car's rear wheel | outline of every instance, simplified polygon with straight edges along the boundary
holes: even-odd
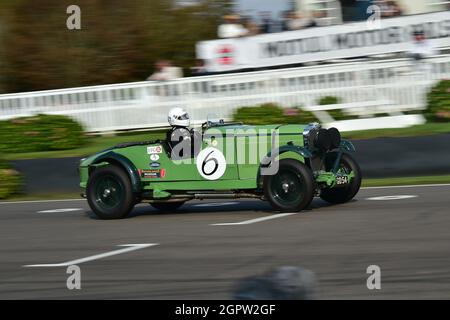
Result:
[[[120,167],[113,165],[109,165],[97,169],[93,172],[89,179],[87,187],[87,199],[90,207],[97,216],[102,219],[120,219],[126,217],[133,208],[135,204],[135,199],[130,180],[126,173]]]
[[[181,207],[185,202],[183,201],[181,202],[158,202],[150,203],[152,207],[153,207],[163,212],[169,212],[174,211]]]
[[[279,170],[275,175],[265,176],[264,179],[263,185],[265,197],[274,209],[284,212],[289,211],[299,211],[309,206],[313,198],[315,188],[313,176],[311,170],[302,163],[296,160],[290,159],[284,159],[279,161]]]
[[[324,200],[331,203],[344,203],[350,201],[356,195],[360,188],[362,176],[360,168],[356,161],[348,154],[344,153],[341,158],[340,165],[338,171],[347,174],[354,173],[354,177],[348,185],[344,187],[331,188],[323,189],[321,193],[320,197]],[[335,152],[333,152],[328,154],[325,160],[326,171],[331,171],[338,154]]]

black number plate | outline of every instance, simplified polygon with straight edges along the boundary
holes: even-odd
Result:
[[[336,179],[336,185],[343,185],[348,184],[348,177],[346,176],[337,176]]]

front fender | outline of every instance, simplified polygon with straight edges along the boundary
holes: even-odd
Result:
[[[262,180],[261,168],[265,168],[269,167],[271,163],[275,158],[284,153],[288,152],[292,152],[296,153],[304,158],[310,158],[313,156],[311,152],[307,149],[303,147],[289,144],[281,147],[275,150],[273,150],[264,157],[261,162],[259,167],[257,179],[257,184],[258,188],[262,187]]]
[[[141,182],[140,176],[138,171],[134,165],[129,159],[122,155],[116,153],[110,150],[109,152],[102,154],[93,160],[89,167],[93,166],[100,163],[106,162],[112,164],[116,164],[122,167],[128,175],[130,179],[132,186],[133,192],[137,193],[142,191]]]
[[[298,154],[304,158],[308,158],[312,157],[312,155],[311,151],[305,148],[300,146],[290,145],[289,144],[283,146],[268,153],[262,160],[260,166],[266,167],[269,166],[273,159],[277,157],[277,156],[287,152],[293,152]]]
[[[341,142],[340,146],[341,150],[352,152],[355,152],[356,150],[353,144],[353,143],[348,140],[346,140],[342,139]]]

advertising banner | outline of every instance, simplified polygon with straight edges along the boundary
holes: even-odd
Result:
[[[272,66],[293,64],[373,55],[408,51],[411,45],[413,31],[419,30],[424,31],[432,46],[438,49],[450,46],[450,12],[442,12],[385,19],[375,22],[362,22],[324,27],[319,27],[300,30],[238,38],[206,41],[197,43],[197,58],[204,60],[210,72],[222,72],[250,68],[260,68]]]

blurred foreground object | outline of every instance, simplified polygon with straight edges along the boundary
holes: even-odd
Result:
[[[233,299],[240,300],[311,300],[316,299],[317,282],[315,275],[312,271],[300,267],[288,266],[282,266],[274,269],[260,276],[246,278],[240,281],[233,293]]]

